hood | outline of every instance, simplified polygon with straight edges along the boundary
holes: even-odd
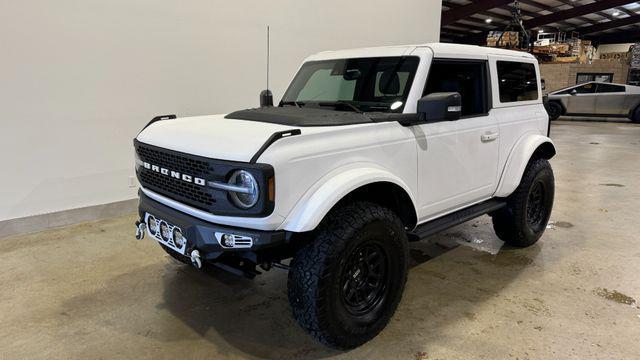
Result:
[[[138,141],[148,144],[172,150],[217,159],[244,162],[248,162],[273,133],[293,129],[294,127],[279,124],[231,119],[225,119],[224,115],[209,115],[157,121],[142,131],[137,137]]]

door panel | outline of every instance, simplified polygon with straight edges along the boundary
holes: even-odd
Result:
[[[422,125],[415,127],[414,134],[421,137],[417,140],[418,166],[419,202],[421,207],[420,218],[426,219],[490,197],[497,187],[496,178],[499,147],[499,131],[495,117],[491,115]]]
[[[624,86],[612,84],[598,84],[596,90],[597,96],[595,109],[595,113],[603,115],[618,115],[627,114],[628,110],[625,106],[626,95]]]
[[[628,113],[628,109],[625,108],[625,97],[626,97],[624,93],[605,93],[601,94],[598,94],[594,113],[598,114],[607,115],[607,114],[614,115],[620,115]]]
[[[595,113],[596,95],[594,94],[577,94],[571,96],[568,100],[568,107],[567,112],[577,114],[591,114]]]
[[[570,95],[567,101],[567,113],[580,114],[595,114],[596,96],[595,92],[596,86],[594,83],[588,83],[581,86],[575,88],[577,94]]]

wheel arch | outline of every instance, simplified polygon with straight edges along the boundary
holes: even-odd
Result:
[[[286,218],[280,228],[291,232],[304,232],[314,230],[332,209],[349,201],[368,201],[389,208],[397,214],[407,228],[412,229],[417,225],[417,215],[414,197],[409,186],[398,177],[386,170],[374,167],[366,168],[353,168],[345,171],[335,170],[326,176],[303,196]]]
[[[556,149],[552,140],[545,136],[538,134],[529,134],[522,137],[516,144],[512,150],[505,164],[499,184],[494,196],[497,197],[505,197],[509,195],[516,189],[520,182],[527,165],[531,160],[540,158],[549,159],[556,155]]]

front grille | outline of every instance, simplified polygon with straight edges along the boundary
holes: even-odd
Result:
[[[144,188],[181,203],[216,215],[227,216],[240,216],[253,217],[266,216],[273,211],[273,202],[268,200],[267,191],[261,191],[257,204],[249,209],[241,209],[235,206],[229,197],[227,191],[186,181],[173,177],[171,171],[187,175],[204,180],[205,185],[208,181],[226,182],[233,172],[242,169],[251,173],[258,183],[259,189],[268,189],[268,179],[274,176],[274,171],[272,166],[265,164],[258,164],[215,159],[180,152],[143,143],[135,139],[134,145],[138,158],[143,162],[149,163],[150,169],[138,165],[136,172],[140,183]],[[169,170],[164,174],[160,173],[163,169]],[[159,166],[155,170],[151,165]]]
[[[212,189],[191,183],[152,171],[147,169],[141,168],[138,174],[139,180],[144,187],[173,199],[203,210],[210,210],[216,201],[212,193]],[[209,159],[194,156],[151,147],[142,143],[138,143],[136,149],[138,156],[142,161],[184,174],[209,180],[216,177],[215,170]]]

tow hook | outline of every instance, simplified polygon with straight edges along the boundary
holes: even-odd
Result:
[[[197,250],[193,250],[190,254],[190,258],[193,266],[197,268],[197,269],[201,269],[202,267],[202,262],[201,260],[199,251],[196,249]]]
[[[144,238],[146,228],[146,224],[144,222],[136,221],[135,223],[136,227],[136,231],[135,238],[138,240],[140,240]]]

